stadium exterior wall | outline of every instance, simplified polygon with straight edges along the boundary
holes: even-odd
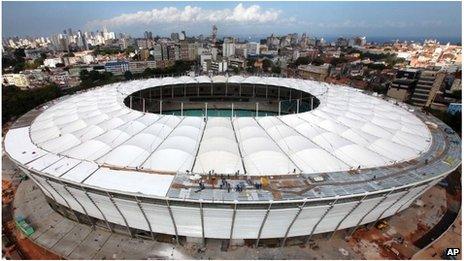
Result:
[[[254,239],[283,238],[299,236],[306,236],[359,226],[391,216],[409,207],[411,203],[428,189],[438,183],[442,177],[392,190],[348,197],[326,198],[320,200],[280,202],[239,202],[192,202],[169,199],[162,199],[142,197],[114,191],[105,191],[73,183],[21,168],[40,188],[46,196],[52,199],[61,205],[87,216],[125,227],[143,230],[148,232],[190,237],[225,239]]]

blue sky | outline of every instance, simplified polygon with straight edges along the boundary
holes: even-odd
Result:
[[[86,30],[95,30],[106,26],[109,30],[117,32],[127,32],[134,36],[141,36],[146,29],[158,35],[168,35],[172,32],[184,30],[189,34],[209,34],[213,23],[218,26],[220,35],[266,35],[271,33],[280,34],[294,32],[301,33],[305,32],[315,36],[343,36],[357,35],[399,37],[438,37],[461,38],[461,2],[455,2],[187,2],[2,2],[3,12],[3,36],[48,36],[62,31],[67,28]]]

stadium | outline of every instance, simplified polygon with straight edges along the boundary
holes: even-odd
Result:
[[[153,238],[162,233],[177,238],[249,240],[280,239],[283,246],[289,237],[304,237],[304,242],[310,242],[313,235],[351,228],[351,232],[361,226],[394,215],[410,206],[414,200],[461,165],[461,139],[441,121],[412,107],[349,87],[299,79],[266,77],[183,76],[130,81],[108,85],[58,99],[29,112],[16,121],[6,135],[3,145],[7,154],[38,186],[56,211],[75,221],[127,234],[134,237]]]

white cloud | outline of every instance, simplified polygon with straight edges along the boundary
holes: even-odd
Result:
[[[104,26],[113,27],[128,26],[142,24],[144,25],[157,24],[189,23],[190,24],[206,22],[213,23],[227,22],[228,23],[265,23],[278,21],[280,15],[282,11],[273,9],[264,10],[258,5],[253,5],[246,7],[240,3],[232,9],[205,9],[193,6],[186,6],[182,9],[171,7],[166,7],[159,9],[155,9],[147,11],[141,11],[134,13],[123,14],[109,19],[95,20],[88,23],[86,27],[95,28]]]

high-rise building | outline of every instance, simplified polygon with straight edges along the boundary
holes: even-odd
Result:
[[[211,45],[214,46],[216,45],[217,39],[217,35],[218,27],[217,29],[216,25],[213,25],[212,29],[211,40]]]
[[[436,94],[441,88],[445,78],[445,73],[443,72],[430,70],[426,70],[421,72],[414,90],[414,92],[411,97],[411,101],[414,105],[419,106],[430,106],[435,98]]]
[[[165,60],[169,60],[168,47],[166,44],[161,44],[162,55],[162,59]]]
[[[150,31],[145,31],[144,34],[144,38],[148,40],[152,40],[153,38],[152,32]]]
[[[235,55],[235,43],[224,43],[223,46],[223,57],[230,57]]]
[[[151,50],[151,55],[153,55],[155,61],[159,61],[163,60],[163,55],[162,48],[161,44],[156,44],[153,46],[153,50]]]
[[[180,59],[183,60],[190,60],[189,53],[189,43],[187,41],[183,40],[181,40],[180,43]]]
[[[179,46],[175,45],[169,45],[168,48],[168,60],[172,60],[175,61],[180,60],[180,50]]]

